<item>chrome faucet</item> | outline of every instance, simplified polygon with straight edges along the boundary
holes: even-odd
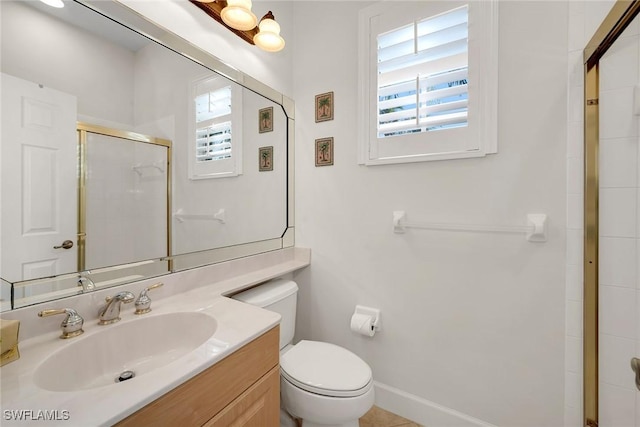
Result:
[[[91,292],[95,290],[95,284],[89,277],[84,275],[85,274],[90,274],[90,271],[85,271],[79,275],[78,282],[78,287],[82,287],[82,289],[78,292],[81,293]]]
[[[112,297],[107,297],[105,300],[107,304],[99,311],[99,325],[105,325],[117,322],[122,319],[118,316],[120,315],[121,303],[129,303],[133,301],[135,297],[130,291],[122,291]]]

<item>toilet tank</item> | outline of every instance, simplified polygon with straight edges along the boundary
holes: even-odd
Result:
[[[282,317],[280,325],[280,350],[292,342],[295,330],[297,293],[298,289],[297,285],[293,280],[275,279],[232,296],[231,298],[244,302],[275,312],[279,313]]]

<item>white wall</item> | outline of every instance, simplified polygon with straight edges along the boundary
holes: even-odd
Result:
[[[568,3],[564,2],[500,2],[500,55],[499,154],[480,159],[371,167],[357,166],[357,44],[357,12],[366,2],[341,2],[339,8],[328,2],[294,2],[294,98],[296,102],[296,245],[313,248],[312,266],[296,276],[300,290],[297,337],[330,341],[353,350],[371,365],[376,381],[399,390],[394,401],[411,400],[424,407],[413,419],[429,426],[437,411],[430,402],[496,425],[556,426],[563,424],[565,195],[566,88]],[[411,220],[508,225],[524,224],[526,213],[549,214],[549,242],[542,244],[528,243],[522,236],[421,231],[413,230],[402,236],[391,233],[391,212],[398,209],[406,210]],[[384,329],[372,339],[354,335],[349,329],[349,319],[356,303],[381,308]],[[313,118],[314,94],[335,91],[335,120],[316,124]],[[314,138],[335,137],[335,166],[315,168],[313,157]],[[378,399],[378,404],[399,412],[402,406]]]

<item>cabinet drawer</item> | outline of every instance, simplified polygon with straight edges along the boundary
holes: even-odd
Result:
[[[174,425],[199,426],[207,422],[273,368],[277,366],[279,361],[279,325],[241,348],[201,373],[172,390],[115,425],[136,427],[143,426]]]
[[[279,399],[280,377],[279,367],[276,366],[260,380],[252,386],[211,420],[204,425],[204,427],[255,427],[278,426],[280,422],[280,408]]]

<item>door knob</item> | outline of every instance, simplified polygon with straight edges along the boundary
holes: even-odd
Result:
[[[631,367],[635,374],[635,382],[636,386],[640,391],[640,359],[634,357],[634,358],[631,359]]]
[[[59,248],[65,249],[69,249],[73,247],[73,242],[70,240],[65,240],[61,245],[52,247],[55,249],[61,249]]]

